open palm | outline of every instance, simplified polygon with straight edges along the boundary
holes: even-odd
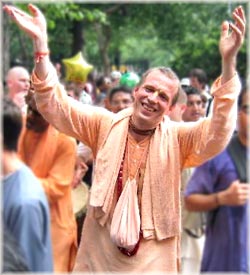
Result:
[[[245,31],[245,25],[246,21],[245,19],[244,10],[241,8],[243,7],[239,7],[234,10],[233,15],[235,21],[234,25],[233,23],[224,22],[222,25],[222,28],[220,42],[219,46],[221,54],[224,58],[228,58],[230,56],[235,56],[240,48],[244,41]]]
[[[32,39],[40,38],[42,36],[46,35],[47,27],[45,18],[38,8],[31,4],[29,4],[28,7],[32,15],[32,16],[21,10],[13,6],[7,5],[3,7],[4,11],[11,17],[13,21],[15,21],[19,27],[25,31]]]

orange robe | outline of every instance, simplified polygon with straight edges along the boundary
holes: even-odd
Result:
[[[32,81],[36,91],[36,102],[39,110],[47,120],[63,132],[73,136],[87,145],[92,149],[96,164],[93,183],[91,188],[90,201],[83,229],[81,243],[79,248],[74,271],[79,272],[133,272],[137,273],[158,271],[165,272],[177,273],[178,269],[180,226],[181,215],[180,210],[180,173],[182,168],[196,166],[217,154],[226,146],[234,129],[237,115],[237,99],[240,89],[239,79],[237,75],[223,85],[217,80],[213,87],[214,103],[213,116],[196,123],[179,123],[171,122],[166,116],[157,127],[155,132],[150,141],[149,149],[143,176],[143,184],[141,192],[141,227],[143,236],[137,254],[132,257],[128,257],[122,254],[111,240],[110,235],[110,221],[112,217],[112,207],[116,198],[116,182],[124,152],[128,133],[128,121],[134,109],[129,109],[113,114],[103,109],[87,105],[83,106],[67,97],[64,87],[59,83],[52,65],[45,81],[40,81],[33,72]],[[141,153],[135,153],[132,147],[131,154],[136,155]],[[128,168],[131,173],[133,167]],[[126,180],[126,172],[123,179]]]
[[[25,128],[24,128],[19,141],[19,153],[21,158],[33,171],[42,183],[44,188],[50,205],[51,225],[52,242],[54,263],[54,271],[59,272],[66,272],[71,271],[74,265],[77,250],[76,233],[76,223],[73,211],[71,193],[71,183],[73,176],[76,157],[76,143],[74,139],[59,132],[50,125],[46,131],[42,133],[36,133]]]

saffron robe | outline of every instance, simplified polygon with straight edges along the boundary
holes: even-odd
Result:
[[[33,72],[32,81],[36,91],[36,100],[38,109],[46,119],[61,131],[76,138],[84,143],[92,149],[96,164],[94,174],[94,178],[90,196],[90,203],[84,225],[82,238],[76,262],[75,271],[112,271],[123,272],[134,271],[138,272],[149,271],[156,271],[177,272],[178,248],[178,242],[180,234],[180,171],[185,167],[197,166],[221,151],[226,146],[235,127],[237,111],[236,99],[240,89],[240,84],[237,74],[221,87],[219,78],[212,88],[215,100],[213,117],[194,123],[179,123],[171,122],[168,117],[164,117],[163,121],[158,125],[154,134],[151,138],[147,158],[141,198],[141,224],[143,235],[137,254],[130,258],[120,253],[116,246],[112,243],[109,234],[109,230],[113,207],[116,199],[115,186],[126,143],[128,132],[128,121],[133,111],[132,107],[115,114],[101,108],[80,104],[67,97],[65,90],[59,83],[52,65],[46,79],[41,82]]]
[[[19,154],[21,158],[32,170],[37,177],[42,183],[49,202],[51,219],[51,230],[54,265],[54,271],[59,272],[68,272],[72,270],[75,260],[77,248],[76,231],[76,223],[72,205],[71,190],[71,184],[74,172],[74,168],[76,159],[76,143],[74,139],[59,132],[50,125],[44,133],[36,133],[24,127],[19,140]]]

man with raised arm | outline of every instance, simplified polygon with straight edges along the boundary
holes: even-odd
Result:
[[[180,173],[183,168],[199,165],[225,148],[235,127],[237,98],[240,90],[240,84],[236,69],[237,54],[244,40],[245,30],[245,16],[242,7],[236,8],[233,13],[234,23],[223,22],[219,46],[222,59],[222,74],[213,85],[214,106],[212,118],[207,118],[191,125],[185,125],[173,122],[166,116],[174,105],[180,89],[179,79],[171,69],[163,67],[153,68],[147,71],[134,89],[134,106],[116,114],[93,106],[84,106],[71,100],[67,96],[49,59],[49,52],[45,18],[37,7],[29,5],[31,16],[12,6],[5,6],[4,9],[12,18],[33,40],[36,60],[32,80],[36,93],[36,101],[39,110],[48,121],[61,131],[73,136],[87,145],[92,149],[96,164],[87,215],[84,224],[81,242],[76,260],[75,271],[97,272],[147,272],[160,271],[178,273],[180,229]]]

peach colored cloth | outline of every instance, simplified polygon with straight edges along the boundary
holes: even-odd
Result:
[[[50,207],[51,223],[52,245],[53,249],[54,269],[57,272],[66,272],[71,271],[74,265],[77,250],[76,237],[76,224],[72,206],[71,191],[71,183],[74,171],[76,151],[76,143],[74,139],[58,132],[54,127],[50,126],[44,133],[36,133],[33,131],[28,130],[24,126],[19,142],[19,154],[21,158],[33,171],[42,183],[48,199]]]
[[[110,239],[109,230],[115,196],[116,181],[124,151],[128,132],[128,122],[133,110],[127,109],[117,114],[113,114],[103,109],[91,106],[83,106],[68,98],[64,89],[58,82],[55,71],[51,68],[46,80],[41,82],[33,73],[32,79],[36,92],[36,99],[38,108],[48,120],[61,131],[73,136],[89,146],[93,151],[96,162],[95,175],[91,192],[89,210],[84,226],[82,240],[78,253],[75,271],[162,271],[177,272],[178,251],[180,231],[180,172],[182,168],[198,165],[217,154],[226,146],[235,127],[236,117],[236,99],[240,89],[240,84],[237,74],[220,88],[220,78],[216,81],[212,88],[214,99],[214,108],[213,119],[209,118],[195,123],[179,123],[171,122],[166,116],[156,130],[150,141],[149,149],[143,182],[141,201],[141,216],[143,236],[138,253],[131,258],[120,253]]]

